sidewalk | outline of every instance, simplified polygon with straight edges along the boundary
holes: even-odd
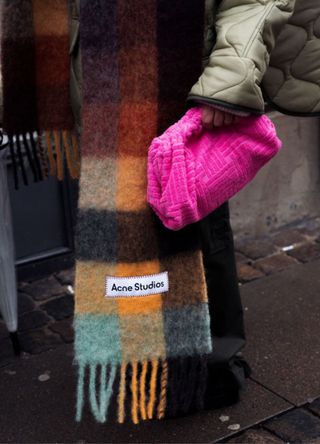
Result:
[[[120,426],[111,424],[101,426],[94,423],[88,413],[85,423],[78,425],[73,421],[75,398],[75,369],[72,365],[72,346],[73,336],[71,326],[73,307],[73,297],[68,286],[73,280],[71,269],[35,282],[20,283],[19,307],[20,313],[20,335],[22,346],[25,352],[20,360],[13,357],[4,327],[0,325],[0,398],[6,402],[0,402],[0,442],[76,442],[129,443],[202,443],[225,442],[277,443],[282,442],[320,442],[320,365],[320,337],[318,333],[320,317],[320,245],[317,241],[319,230],[319,221],[313,220],[302,226],[291,228],[264,239],[241,242],[236,241],[239,275],[247,329],[247,346],[244,353],[254,370],[240,403],[230,408],[202,413],[177,420]]]

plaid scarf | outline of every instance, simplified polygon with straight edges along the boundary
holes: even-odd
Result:
[[[83,82],[81,167],[76,238],[75,315],[75,362],[78,375],[76,421],[82,420],[84,408],[89,407],[97,421],[103,423],[113,412],[120,424],[129,416],[134,423],[153,418],[160,419],[202,408],[206,386],[207,357],[211,350],[210,324],[205,279],[197,225],[190,226],[178,232],[167,231],[152,212],[146,201],[148,148],[152,140],[183,115],[187,93],[200,74],[203,38],[204,0],[81,0],[80,34],[81,40]],[[72,125],[66,88],[68,73],[66,0],[7,0],[5,21],[11,19],[4,32],[4,74],[8,91],[6,98],[6,127],[12,143],[19,145],[20,135],[27,146],[43,129],[47,138],[46,148],[53,165],[61,168],[61,148],[67,136],[70,147]],[[12,50],[21,55],[19,61],[6,61]],[[9,106],[9,99],[15,96],[20,106]],[[16,72],[18,66],[25,71],[25,77]],[[25,54],[26,50],[33,55],[30,60]],[[56,62],[62,75],[56,74]]]
[[[8,136],[14,174],[15,188],[18,189],[21,182],[26,185],[30,184],[29,168],[35,183],[51,176],[57,176],[61,181],[64,177],[64,157],[72,179],[79,176],[80,163],[77,139],[73,131],[74,126],[70,102],[70,72],[68,12],[66,0],[3,0],[2,9],[2,18],[1,59],[3,83],[3,127]]]

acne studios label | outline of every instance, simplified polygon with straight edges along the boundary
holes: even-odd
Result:
[[[114,277],[106,276],[106,292],[105,296],[109,298],[123,297],[144,296],[168,292],[169,286],[168,272],[165,272],[157,274],[133,277]]]

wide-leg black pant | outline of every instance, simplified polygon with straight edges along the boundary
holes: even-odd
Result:
[[[233,234],[230,222],[229,206],[227,201],[207,217],[200,222],[203,255],[208,289],[209,308],[211,320],[211,330],[213,345],[213,351],[210,357],[206,403],[207,408],[219,407],[231,404],[237,401],[239,389],[244,385],[244,380],[250,373],[250,368],[243,358],[239,356],[239,352],[245,344],[245,338],[243,314],[236,269]]]

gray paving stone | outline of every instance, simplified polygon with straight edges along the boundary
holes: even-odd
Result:
[[[294,258],[290,257],[285,254],[280,253],[258,260],[254,262],[254,266],[259,269],[264,273],[268,275],[270,274],[277,273],[284,270],[289,267],[296,264],[298,262]]]
[[[8,367],[17,373],[12,376],[0,370],[0,399],[6,399],[6,403],[0,403],[0,420],[1,440],[7,443],[21,442],[26,443],[73,443],[77,442],[122,443],[212,443],[230,435],[227,424],[220,421],[219,416],[223,414],[230,416],[230,422],[239,424],[243,427],[251,426],[270,416],[288,409],[290,405],[278,397],[251,381],[247,389],[242,395],[242,401],[231,408],[204,412],[178,419],[145,422],[137,426],[132,425],[129,421],[123,425],[119,425],[111,418],[108,424],[96,424],[86,406],[83,422],[79,424],[74,422],[76,381],[76,367],[72,365],[72,345],[63,345],[51,351],[22,360],[17,364]],[[41,383],[37,377],[46,372],[50,372],[50,380]]]
[[[35,311],[30,312],[23,315],[18,318],[18,330],[22,332],[23,331],[34,329],[46,325],[50,320],[50,319],[46,314],[45,312],[39,310],[35,310]]]
[[[313,442],[320,439],[320,419],[304,409],[300,408],[284,414],[277,418],[274,418],[264,424],[265,428],[274,433],[286,442],[304,444]]]
[[[30,282],[26,281],[19,281],[17,286],[18,290],[19,291],[23,292],[25,288],[29,286],[30,284]]]
[[[19,338],[22,350],[32,354],[38,354],[56,347],[62,343],[62,341],[59,335],[47,332],[46,329],[40,329],[38,330],[34,330],[19,334]]]
[[[55,275],[59,282],[63,285],[73,285],[74,283],[75,269],[73,268],[68,268],[70,269],[63,270],[55,274]]]
[[[273,434],[267,431],[260,428],[261,429],[255,429],[249,430],[240,435],[236,437],[226,441],[226,442],[231,443],[258,444],[279,444],[285,442]]]
[[[310,410],[318,416],[320,417],[320,398],[318,398],[318,399],[309,404],[307,407]]]
[[[1,339],[0,342],[0,367],[5,366],[12,362],[15,358],[15,357],[11,341],[8,336],[7,338]],[[6,398],[1,398],[4,399]]]
[[[58,280],[52,275],[51,276],[38,280],[24,286],[22,291],[32,296],[33,300],[40,301],[45,300],[55,296],[64,294],[67,290],[65,286],[62,286]]]
[[[27,294],[22,292],[18,292],[18,314],[20,315],[31,311],[34,309],[35,305],[31,297]]]
[[[287,229],[273,235],[272,239],[274,243],[275,244],[280,247],[283,247],[300,243],[306,241],[306,237],[302,233],[297,230],[291,229]]]
[[[235,253],[235,257],[237,264],[241,264],[245,263],[247,264],[251,262],[251,259],[236,251]]]
[[[298,230],[303,234],[310,236],[316,236],[320,234],[320,218],[313,218],[315,219],[310,219],[302,222],[297,226],[297,230]]]
[[[247,336],[247,346],[244,353],[253,369],[253,378],[291,402],[299,406],[308,402],[309,399],[315,399],[320,396],[319,370],[320,366],[320,337],[319,333],[320,313],[319,297],[320,293],[320,260],[306,265],[295,265],[283,272],[248,283],[240,288],[245,312],[245,321]]]
[[[320,258],[320,247],[319,243],[307,243],[309,244],[302,245],[288,252],[289,255],[298,260],[301,262],[305,263],[313,261]]]
[[[250,240],[236,244],[236,250],[248,257],[252,259],[256,259],[268,256],[276,252],[276,248],[270,240],[257,239],[255,240]]]
[[[249,265],[244,263],[243,263],[238,264],[237,262],[237,273],[239,281],[244,283],[247,282],[260,278],[264,276],[263,272],[257,269],[256,269]]]
[[[40,305],[41,309],[45,310],[49,315],[53,317],[57,320],[61,320],[69,317],[73,315],[74,309],[74,296],[69,294],[49,301]]]
[[[70,343],[74,341],[74,331],[72,325],[72,323],[70,319],[64,319],[66,320],[59,321],[49,325],[49,328],[54,332],[59,334],[66,343]]]

